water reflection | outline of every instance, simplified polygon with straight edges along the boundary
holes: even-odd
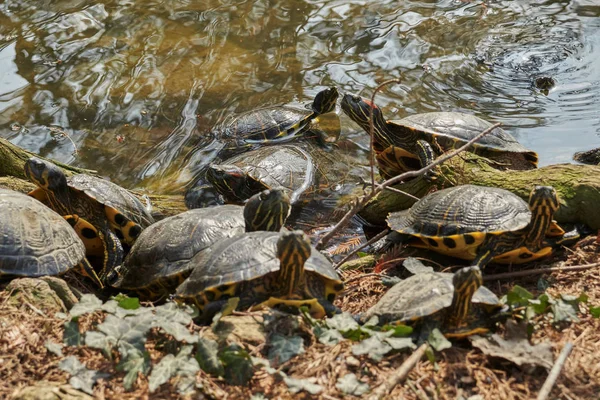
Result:
[[[29,1],[5,0],[0,6],[0,136],[40,154],[98,171],[129,187],[144,186],[163,191],[178,191],[190,178],[194,169],[212,157],[214,149],[196,150],[212,144],[210,129],[227,115],[269,105],[309,101],[324,87],[334,85],[346,91],[370,93],[380,82],[393,77],[402,78],[402,84],[387,87],[377,99],[386,116],[402,117],[414,113],[438,110],[471,112],[493,122],[500,121],[527,146],[540,154],[541,164],[569,161],[572,152],[600,145],[598,100],[600,76],[600,11],[593,1],[464,2],[451,0],[398,2],[390,0],[377,2],[349,0],[171,1]],[[343,116],[341,139],[365,144],[364,134],[348,119]],[[552,76],[558,84],[547,96],[531,85],[534,79],[542,74]],[[362,157],[362,152],[351,146],[351,155]]]

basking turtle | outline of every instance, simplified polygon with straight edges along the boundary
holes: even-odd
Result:
[[[281,188],[289,193],[292,203],[296,202],[301,194],[314,186],[316,177],[316,170],[313,158],[309,152],[299,146],[293,145],[280,145],[263,147],[228,159],[225,164],[209,164],[206,175],[208,180],[213,186],[224,198],[226,202],[235,203],[241,203],[256,193],[266,189],[275,188]]]
[[[324,256],[311,246],[307,237],[302,231],[284,232],[279,233],[271,232],[252,232],[221,241],[209,252],[199,254],[189,262],[195,267],[189,278],[176,289],[176,300],[195,303],[203,312],[203,317],[208,318],[222,307],[230,297],[240,297],[238,308],[245,309],[256,305],[273,307],[296,308],[303,306],[309,307],[313,316],[320,317],[338,312],[333,303],[335,297],[343,288],[343,283],[331,264]]]
[[[469,260],[482,268],[491,261],[501,263],[522,263],[538,259],[551,254],[556,245],[574,237],[569,237],[552,219],[554,213],[560,207],[556,191],[552,187],[538,186],[532,190],[529,199],[529,204],[513,193],[503,189],[471,185],[465,185],[445,189],[429,194],[417,202],[409,209],[389,214],[387,221],[389,226],[393,231],[389,240],[400,240],[415,247],[427,248],[443,254]]]
[[[123,258],[123,249],[119,238],[128,244],[132,244],[142,231],[154,221],[152,217],[137,198],[121,187],[108,181],[85,174],[74,175],[67,178],[61,169],[56,165],[32,156],[25,164],[25,172],[29,179],[39,187],[29,194],[44,202],[70,222],[79,234],[90,253],[95,256],[98,240],[102,244],[103,266],[100,276],[120,264]]]
[[[408,170],[418,169],[433,160],[428,153],[428,143],[442,151],[446,151],[460,147],[486,129],[493,125],[473,115],[455,112],[435,112],[412,115],[403,119],[386,121],[380,109],[373,103],[374,139],[374,148],[382,176],[386,179],[400,174]],[[472,145],[470,151],[492,159],[512,169],[530,169],[537,167],[538,155],[523,146],[511,135],[498,127]],[[341,103],[342,111],[366,131],[370,133],[369,118],[371,102],[358,96],[345,94]]]
[[[487,333],[495,321],[494,314],[498,314],[502,306],[497,297],[488,289],[482,286],[482,278],[480,269],[476,266],[462,268],[455,273],[426,272],[414,275],[396,284],[385,293],[379,301],[362,315],[362,319],[366,321],[374,316],[378,317],[380,323],[399,322],[415,325],[426,325],[430,330],[437,327],[449,338],[462,338],[476,334]]]
[[[317,121],[318,116],[333,111],[339,94],[337,88],[331,87],[320,92],[315,96],[310,111],[284,106],[268,107],[229,117],[221,124],[215,128],[216,138],[225,142],[234,141],[233,148],[241,148],[260,144],[287,141],[309,129],[312,123]]]
[[[101,287],[103,287],[94,270],[85,258],[85,248],[83,243],[68,223],[58,214],[35,199],[17,192],[0,188],[0,245],[0,275],[23,276],[34,277],[48,275],[59,275],[74,268],[83,275],[88,277]]]
[[[192,267],[190,260],[199,253],[208,250],[218,241],[251,231],[280,231],[290,211],[289,199],[283,190],[266,190],[250,198],[244,207],[233,205],[226,205],[192,210],[161,220],[143,231],[127,256],[122,267],[117,267],[114,273],[110,273],[106,283],[116,288],[133,290],[152,300],[159,299],[172,292],[190,274]]]

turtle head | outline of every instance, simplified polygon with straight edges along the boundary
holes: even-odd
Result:
[[[531,192],[529,198],[529,205],[530,209],[533,213],[538,212],[550,215],[550,219],[554,213],[558,210],[559,206],[559,201],[558,196],[556,191],[553,187],[549,186],[536,186]]]
[[[280,261],[280,269],[278,282],[281,286],[281,297],[289,298],[294,296],[301,286],[301,283],[304,278],[304,264],[311,254],[311,244],[306,234],[299,230],[294,231],[285,231],[281,233],[277,243],[277,257]]]
[[[554,213],[557,211],[560,205],[558,196],[556,190],[550,186],[536,186],[531,192],[529,198],[529,206],[532,213],[531,221],[529,227],[525,244],[529,248],[539,248],[542,244],[548,229],[551,226]]]
[[[54,164],[36,157],[32,157],[26,161],[24,168],[26,176],[35,184],[43,190],[55,193],[67,189],[67,183],[66,176],[60,168]]]
[[[369,132],[370,128],[369,122],[371,109],[372,109],[373,115],[374,127],[376,132],[384,127],[386,123],[380,108],[369,100],[363,98],[359,96],[346,93],[341,102],[341,107],[344,113],[363,128],[365,131]]]
[[[291,209],[290,199],[283,189],[273,189],[269,190],[265,190],[252,196],[246,203],[244,209],[244,215],[246,232],[257,231],[279,231],[283,226],[290,213]]]
[[[339,94],[339,93],[336,87],[330,87],[318,93],[315,97],[312,106],[312,110],[317,114],[323,114],[331,112],[335,109],[335,107]]]
[[[269,188],[261,182],[257,180],[240,168],[234,165],[226,164],[210,164],[207,170],[206,176],[208,180],[225,199],[227,202],[238,203],[242,203],[251,196],[261,191]]]
[[[454,292],[451,306],[448,311],[448,323],[452,329],[456,329],[468,324],[470,311],[473,297],[476,291],[482,286],[483,282],[481,271],[478,266],[471,266],[459,269],[454,275],[453,280]]]

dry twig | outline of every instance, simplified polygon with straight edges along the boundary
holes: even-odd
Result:
[[[550,394],[551,391],[565,363],[573,348],[573,344],[571,342],[567,342],[563,348],[559,356],[549,374],[540,391],[538,395],[537,400],[546,400]]]
[[[468,149],[473,144],[492,131],[501,125],[501,123],[496,123],[483,131],[458,149],[443,155],[438,158],[432,163],[418,170],[407,172],[385,181],[377,186],[369,193],[358,199],[348,212],[344,216],[331,230],[320,239],[317,245],[317,249],[323,249],[327,242],[340,230],[346,227],[352,217],[358,213],[367,203],[383,190],[392,185],[424,174],[442,163]]]
[[[418,362],[423,356],[427,350],[428,344],[424,343],[408,358],[407,358],[397,370],[393,372],[385,382],[376,388],[368,399],[369,400],[378,400],[386,397],[391,390],[405,379]]]
[[[497,274],[487,275],[483,277],[484,281],[507,279],[517,278],[526,276],[543,274],[555,272],[559,272],[578,271],[591,269],[595,268],[600,267],[600,263],[595,263],[591,264],[563,267],[552,267],[519,271],[514,272]]]
[[[353,256],[361,250],[366,247],[376,242],[384,237],[389,233],[389,232],[388,228],[375,236],[363,244],[359,246],[354,249],[346,256],[333,267],[337,270],[347,261]]]

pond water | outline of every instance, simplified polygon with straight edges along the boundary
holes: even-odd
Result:
[[[211,128],[228,115],[270,105],[310,102],[316,93],[329,86],[370,96],[376,86],[389,78],[400,78],[402,83],[387,86],[376,99],[387,118],[399,118],[415,113],[440,110],[470,112],[492,122],[500,122],[527,147],[539,152],[541,165],[571,161],[573,152],[600,146],[600,6],[596,0],[550,1],[403,1],[311,0],[97,1],[81,0],[41,1],[3,0],[0,6],[0,137],[47,157],[94,170],[127,187],[145,188],[166,193],[180,191],[190,180],[209,143]],[[324,119],[323,127],[339,134],[340,147],[352,157],[364,160],[365,133],[338,109],[339,121],[334,115]],[[551,76],[557,83],[547,94],[532,86],[535,78]]]

